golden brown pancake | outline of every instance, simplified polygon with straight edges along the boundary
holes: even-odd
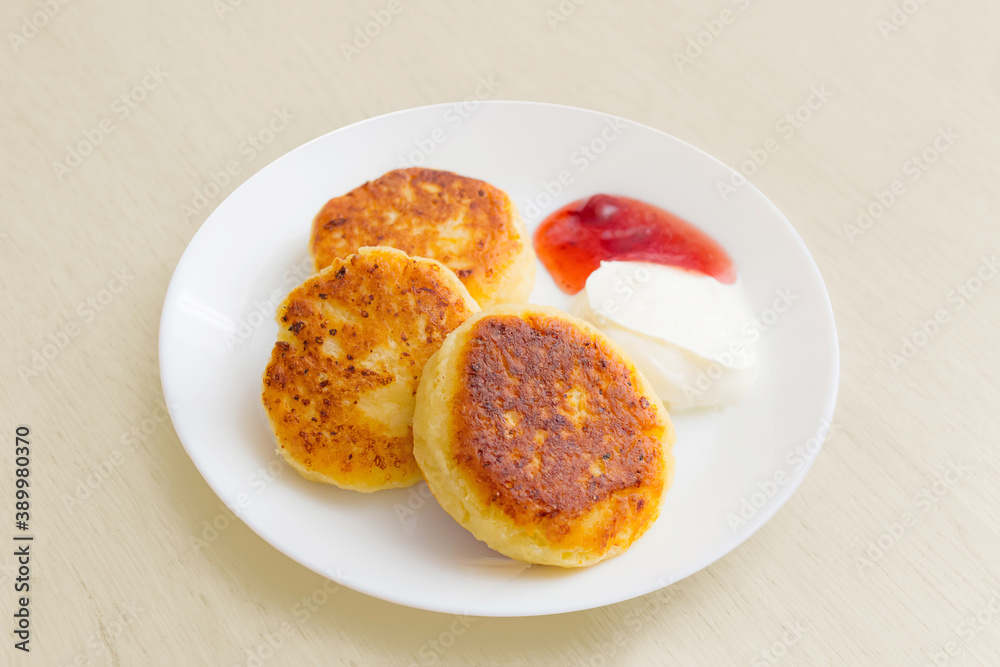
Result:
[[[434,260],[408,257],[404,252],[389,248],[363,248],[346,259],[339,259],[292,291],[278,310],[279,336],[263,378],[262,400],[281,451],[287,461],[308,479],[364,492],[411,485],[422,477],[412,454],[411,420],[420,376],[427,359],[437,350],[447,335],[480,308],[451,270]]]
[[[474,315],[452,333],[424,368],[414,415],[414,454],[432,491],[444,509],[481,540],[500,553],[524,561],[568,567],[588,565],[621,553],[654,522],[672,480],[674,431],[668,415],[643,376],[615,344],[590,325],[553,308],[505,304]]]
[[[317,271],[365,246],[387,246],[400,249],[412,256],[436,259],[453,270],[481,306],[526,300],[533,287],[535,271],[534,253],[524,223],[507,194],[488,183],[449,172],[419,168],[411,168],[392,171],[328,202],[313,220],[310,248]]]

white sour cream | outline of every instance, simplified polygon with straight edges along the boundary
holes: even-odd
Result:
[[[588,277],[585,289],[576,297],[573,313],[592,323],[622,347],[649,381],[661,400],[675,410],[730,406],[740,401],[752,387],[758,372],[756,336],[751,335],[753,314],[740,284],[725,285],[712,277],[678,268],[651,263],[606,261]]]

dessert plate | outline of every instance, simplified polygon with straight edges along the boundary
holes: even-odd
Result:
[[[590,110],[538,103],[495,101],[437,105],[406,110],[359,122],[320,137],[288,153],[250,178],[218,206],[193,238],[175,270],[162,311],[159,346],[162,387],[177,434],[197,468],[221,499],[257,534],[296,561],[351,588],[396,603],[440,612],[492,616],[542,615],[592,608],[650,593],[702,569],[737,547],[777,512],[804,478],[829,428],[837,392],[839,365],[837,339],[830,301],[817,266],[791,225],[772,203],[723,164],[698,149],[658,130]],[[669,210],[711,234],[731,255],[757,317],[746,326],[760,341],[761,372],[751,393],[737,406],[720,411],[673,415],[677,432],[675,481],[656,524],[624,554],[586,569],[571,570],[522,564],[501,556],[473,538],[441,509],[424,485],[363,495],[304,480],[281,460],[260,404],[261,377],[277,334],[274,311],[287,293],[312,272],[307,247],[312,218],[328,199],[402,166],[428,166],[484,180],[508,192],[533,230],[547,214],[572,201],[600,192],[636,198]],[[532,302],[567,308],[569,301],[540,265]]]

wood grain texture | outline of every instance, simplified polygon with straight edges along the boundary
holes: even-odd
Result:
[[[1000,4],[986,0],[899,3],[919,8],[899,29],[883,35],[894,2],[746,0],[701,3],[587,0],[551,27],[556,0],[401,2],[402,10],[364,50],[348,59],[340,49],[387,1],[277,3],[195,0],[158,4],[69,0],[35,33],[23,27],[42,2],[9,0],[0,12],[0,115],[2,206],[0,217],[0,402],[4,435],[26,422],[34,433],[35,533],[32,654],[23,656],[3,640],[3,664],[229,665],[400,665],[919,664],[1000,665],[1000,540],[997,528],[1000,280],[988,281],[959,307],[948,295],[1000,250],[1000,126]],[[323,579],[278,553],[220,507],[161,414],[156,331],[167,282],[185,246],[214,205],[265,164],[316,135],[383,112],[466,97],[489,74],[501,82],[494,97],[566,103],[613,113],[663,129],[738,167],[820,85],[833,94],[750,179],[790,218],[816,258],[832,296],[842,349],[842,380],[833,436],[798,492],[766,527],[722,561],[662,592],[606,608],[548,618],[475,620],[452,637],[453,618],[394,606],[345,589],[326,594]],[[862,235],[844,230],[945,127],[959,137]],[[106,118],[114,128],[70,173],[59,175],[52,163]],[[195,216],[182,213],[215,172],[237,158],[242,171]],[[295,118],[250,160],[238,153],[240,142],[266,124],[276,108]],[[942,308],[950,318],[901,366],[889,357]],[[692,62],[678,66],[676,59],[725,9],[732,20]],[[113,101],[142,83],[151,67],[167,73],[123,119]],[[859,559],[907,512],[919,517],[868,566]],[[965,465],[924,513],[919,494],[941,480],[950,463]],[[3,446],[0,498],[10,498],[13,448]],[[225,527],[208,546],[191,544],[214,521]],[[26,379],[18,369],[48,351],[42,371]],[[8,554],[2,562],[4,614],[11,600]],[[321,606],[297,606],[314,594]],[[762,653],[778,642],[780,658]]]

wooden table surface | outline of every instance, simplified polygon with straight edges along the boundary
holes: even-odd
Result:
[[[8,0],[0,13],[6,43],[0,49],[2,215],[0,225],[2,462],[2,562],[3,664],[71,665],[529,665],[1000,665],[1000,557],[997,443],[1000,286],[998,272],[1000,182],[1000,4],[986,0],[848,0],[814,3],[785,0],[719,0],[709,3],[590,0],[302,2],[293,6],[260,0],[188,0],[159,4],[80,0]],[[482,76],[496,80],[495,99],[543,100],[614,113],[669,132],[752,174],[751,180],[787,215],[816,258],[830,291],[841,341],[842,378],[833,436],[795,496],[759,533],[721,561],[657,594],[586,612],[527,619],[481,619],[457,627],[452,617],[392,605],[346,589],[327,594],[322,577],[291,561],[225,512],[184,451],[163,411],[157,360],[157,326],[168,279],[189,240],[214,207],[240,183],[277,157],[320,134],[380,113],[472,96]],[[31,429],[30,654],[14,649],[14,441],[19,424]],[[205,186],[232,159],[240,172],[218,192]],[[278,112],[287,118],[265,143],[247,144]],[[208,545],[193,542],[213,520],[227,525]],[[759,167],[747,162],[770,138],[778,143]]]

